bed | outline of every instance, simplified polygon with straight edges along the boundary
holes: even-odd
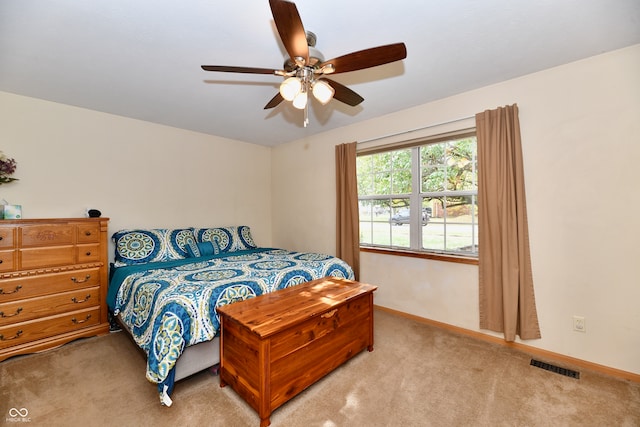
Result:
[[[259,247],[254,243],[249,226],[232,227],[122,230],[113,235],[115,254],[111,270],[107,301],[109,309],[147,356],[146,378],[157,385],[161,403],[170,407],[172,402],[170,396],[176,381],[219,363],[219,318],[215,308],[327,276],[354,279],[353,271],[350,266],[338,258],[328,255]]]

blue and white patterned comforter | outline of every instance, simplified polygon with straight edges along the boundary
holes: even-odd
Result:
[[[121,267],[115,270],[109,288],[108,304],[130,330],[136,343],[147,353],[147,378],[154,383],[164,383],[186,346],[213,339],[218,332],[220,324],[216,307],[328,276],[353,279],[353,272],[349,265],[337,258],[326,255],[264,248],[221,254],[206,258],[194,258],[164,263],[150,263],[146,266]]]

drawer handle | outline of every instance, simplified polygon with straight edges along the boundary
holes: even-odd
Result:
[[[83,280],[79,280],[75,277],[71,277],[71,281],[75,283],[84,283],[88,281],[90,279],[91,275],[86,275],[85,279]]]
[[[321,315],[322,318],[329,318],[333,316],[337,311],[337,309],[334,309],[330,311]]]
[[[4,288],[0,288],[0,295],[6,295],[15,293],[19,291],[22,287],[21,285],[17,285],[14,291],[6,292],[2,289]]]
[[[88,293],[84,300],[77,300],[75,297],[71,298],[72,302],[77,303],[75,304],[82,303],[83,303],[89,300],[91,295],[89,294]]]
[[[10,338],[5,338],[1,333],[0,336],[0,341],[7,341],[17,339],[23,332],[22,330],[18,330],[16,334],[16,335]]]
[[[24,309],[21,307],[19,307],[14,314],[12,314],[8,315],[3,312],[0,312],[0,318],[7,318],[16,316]]]
[[[91,254],[90,250],[89,252],[88,250],[86,253],[86,256],[90,256]]]
[[[91,236],[92,233],[90,231],[86,231],[85,234],[87,236]]]
[[[2,258],[1,260],[0,258],[0,264],[4,263],[3,262]]]
[[[78,320],[74,317],[70,320],[75,324],[81,324],[86,322],[91,318],[91,314],[88,314],[85,319],[86,320]]]
[[[4,237],[2,236],[0,236],[0,241],[2,241]]]

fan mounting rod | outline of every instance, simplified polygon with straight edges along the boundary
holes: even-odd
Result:
[[[283,68],[286,72],[291,72],[302,67],[311,67],[315,69],[319,68],[319,66],[325,59],[323,54],[319,50],[315,48],[317,37],[312,31],[306,31],[306,38],[309,49],[309,62],[305,64],[304,58],[295,57],[295,60],[289,57],[285,57]]]

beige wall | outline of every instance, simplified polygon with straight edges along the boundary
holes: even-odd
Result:
[[[273,148],[273,223],[274,245],[335,253],[334,148],[336,144],[379,137],[470,116],[484,110],[515,103],[519,106],[524,155],[533,269],[542,339],[526,342],[533,346],[618,369],[640,374],[640,284],[637,249],[640,239],[638,216],[640,205],[637,174],[640,157],[640,45],[519,78],[313,137]],[[478,330],[477,267],[436,261],[362,253],[362,280],[378,285],[376,304],[472,330]],[[586,317],[586,333],[573,332],[572,315]],[[407,138],[450,129],[451,124],[402,135]]]
[[[13,204],[22,204],[24,218],[75,217],[83,216],[87,207],[97,208],[110,220],[110,233],[123,228],[142,227],[214,226],[245,224],[251,226],[256,242],[264,246],[271,246],[271,217],[270,148],[263,147],[74,107],[0,92],[0,149],[19,163],[15,176],[21,180],[0,187],[0,197]]]

